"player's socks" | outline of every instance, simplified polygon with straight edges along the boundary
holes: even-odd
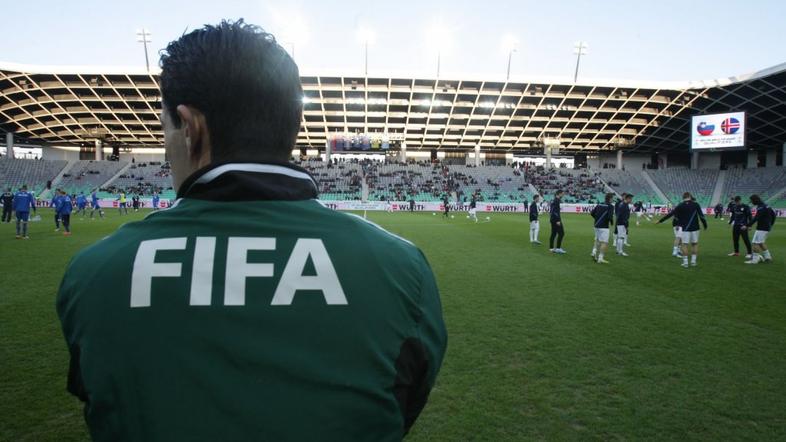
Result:
[[[697,256],[698,255],[694,254],[692,255],[691,256],[691,265],[696,266],[697,264]]]
[[[772,258],[769,250],[765,250],[762,254],[761,256],[765,259],[763,260],[768,260],[766,261],[772,260]]]
[[[22,232],[24,237],[27,237],[28,235],[28,223],[26,222],[22,222]]]
[[[689,259],[687,255],[684,255],[683,258],[683,266],[688,266],[689,262]]]
[[[16,235],[19,236],[20,236],[21,232],[21,221],[17,220],[16,225]]]

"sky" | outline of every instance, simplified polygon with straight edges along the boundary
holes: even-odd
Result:
[[[572,79],[577,60],[572,50],[576,41],[587,41],[588,51],[581,61],[579,79],[614,79],[671,81],[708,80],[752,72],[786,62],[786,35],[783,31],[786,1],[668,0],[651,1],[629,0],[520,0],[514,1],[414,0],[362,1],[295,0],[253,1],[229,0],[153,1],[44,0],[29,2],[11,2],[3,7],[3,29],[0,38],[0,61],[39,65],[144,66],[144,51],[135,34],[137,29],[146,28],[153,34],[149,52],[152,64],[157,64],[159,50],[187,31],[222,20],[242,18],[271,32],[293,54],[302,74],[326,74],[363,75],[364,65],[364,46],[357,34],[370,29],[373,40],[369,46],[369,75],[436,76],[438,52],[442,78],[479,77],[504,80],[509,53],[503,41],[514,41],[516,49],[511,58],[511,80],[531,78]]]

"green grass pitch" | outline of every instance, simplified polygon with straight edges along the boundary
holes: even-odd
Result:
[[[432,397],[408,439],[413,441],[592,440],[785,440],[786,432],[786,220],[780,220],[769,240],[775,263],[745,266],[742,258],[730,258],[731,234],[725,223],[710,219],[710,231],[702,232],[699,268],[683,269],[671,255],[671,224],[656,226],[648,222],[631,227],[628,259],[609,254],[610,265],[597,265],[590,260],[592,226],[587,215],[566,215],[566,256],[549,255],[547,247],[528,244],[528,222],[525,214],[490,214],[491,222],[471,223],[462,213],[449,220],[427,213],[368,213],[369,218],[423,248],[438,278],[449,335],[448,352]],[[143,217],[143,212],[120,218],[112,209],[104,221],[74,220],[72,238],[53,232],[51,210],[41,210],[44,220],[32,224],[30,241],[14,240],[13,223],[0,226],[0,441],[63,441],[87,439],[79,402],[64,391],[68,357],[54,309],[55,294],[66,263],[77,250],[111,233],[122,223]],[[546,242],[549,229],[544,218],[541,240]]]

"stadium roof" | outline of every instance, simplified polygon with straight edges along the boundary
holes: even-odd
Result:
[[[409,149],[470,149],[479,144],[483,150],[530,152],[540,150],[545,141],[557,139],[564,150],[590,152],[618,149],[649,151],[684,150],[689,146],[690,115],[734,111],[747,111],[747,144],[753,148],[780,147],[786,140],[786,63],[756,73],[715,80],[691,82],[643,82],[616,80],[571,83],[563,80],[536,79],[430,78],[348,76],[337,74],[301,75],[305,97],[303,122],[297,146],[323,148],[328,135],[335,133],[387,133],[392,141],[405,140]],[[0,127],[28,140],[60,145],[80,145],[98,138],[123,147],[162,146],[163,136],[158,118],[160,110],[158,73],[132,68],[32,66],[0,63]]]

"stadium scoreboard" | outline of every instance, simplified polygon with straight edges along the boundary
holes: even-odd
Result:
[[[744,149],[745,145],[745,135],[746,125],[745,112],[702,115],[693,116],[691,123],[691,150],[697,151],[706,150],[721,150]]]

